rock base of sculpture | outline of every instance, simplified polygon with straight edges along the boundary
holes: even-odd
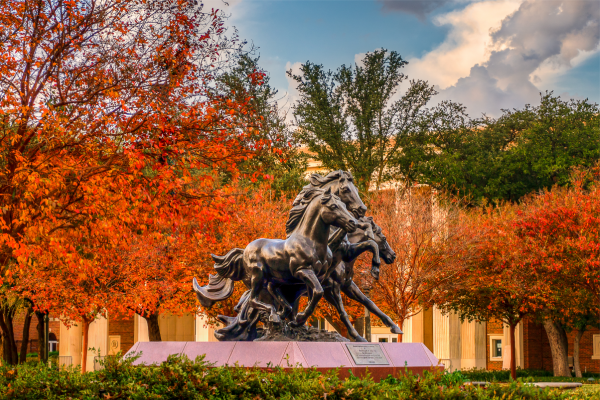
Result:
[[[337,332],[328,331],[306,326],[296,327],[290,327],[285,321],[282,325],[271,327],[260,337],[254,340],[256,342],[266,342],[270,341],[281,342],[350,342],[350,340],[344,337]]]
[[[365,376],[368,372],[377,382],[389,375],[396,376],[407,373],[418,374],[443,370],[443,366],[423,343],[352,343],[318,342],[281,342],[277,341],[263,342],[138,342],[127,352],[126,357],[136,354],[140,355],[133,365],[146,365],[159,364],[166,361],[169,355],[184,355],[193,360],[204,354],[204,360],[215,366],[231,366],[269,368],[278,367],[288,370],[295,368],[313,368],[324,373],[335,368],[340,378],[347,378],[352,374],[356,376]]]

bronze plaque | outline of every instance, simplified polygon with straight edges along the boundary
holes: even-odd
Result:
[[[386,358],[379,344],[366,344],[350,343],[346,345],[356,365],[390,365]]]

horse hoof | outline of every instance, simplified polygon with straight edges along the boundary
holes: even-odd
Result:
[[[290,326],[294,328],[300,327],[304,325],[306,321],[303,320],[296,317],[293,321],[289,323],[289,327]]]
[[[354,338],[355,342],[369,342],[366,339],[361,336],[358,336]]]
[[[403,334],[403,332],[398,326],[394,325],[395,326],[390,327],[390,332],[396,334]]]

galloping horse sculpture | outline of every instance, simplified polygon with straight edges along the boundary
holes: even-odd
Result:
[[[281,317],[289,320],[289,326],[296,327],[303,325],[314,311],[322,296],[336,308],[352,339],[359,341],[364,341],[352,326],[343,306],[340,291],[362,304],[381,319],[395,333],[403,332],[363,294],[352,280],[354,260],[363,252],[370,251],[373,255],[371,274],[377,279],[379,275],[380,254],[386,263],[394,262],[395,254],[388,244],[379,227],[369,218],[363,217],[367,209],[361,200],[350,173],[343,171],[335,171],[325,177],[314,173],[310,178],[310,184],[304,187],[294,201],[286,227],[287,240],[267,239],[256,239],[244,249],[233,249],[222,257],[213,255],[217,274],[210,276],[208,285],[201,288],[194,277],[193,284],[197,297],[203,306],[209,308],[216,302],[229,298],[233,292],[234,281],[242,281],[249,289],[242,296],[234,310],[238,313],[236,317],[218,316],[227,325],[214,333],[217,340],[254,340],[257,336],[256,324],[259,320],[271,324],[281,324]],[[298,299],[303,295],[308,295],[310,301],[304,311],[298,312]],[[330,226],[338,226],[338,230],[330,235]]]

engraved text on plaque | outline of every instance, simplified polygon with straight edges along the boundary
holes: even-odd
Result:
[[[360,344],[350,343],[346,345],[356,365],[390,365],[386,358],[381,348],[378,344]]]

